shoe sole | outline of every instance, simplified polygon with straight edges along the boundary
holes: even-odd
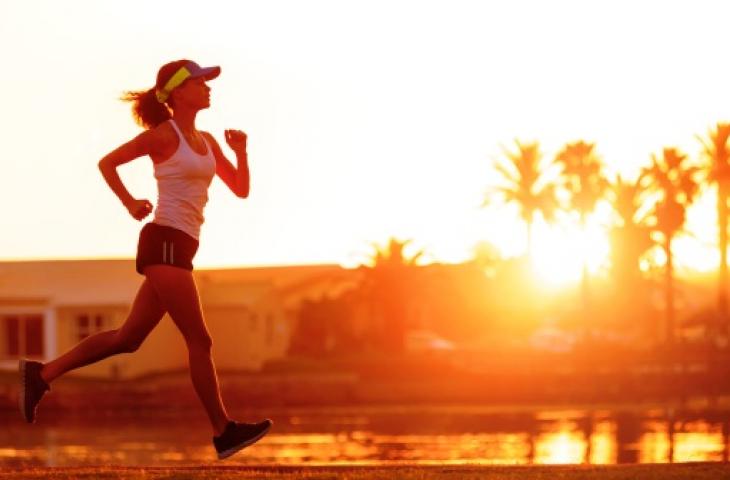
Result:
[[[270,429],[273,424],[274,423],[270,423],[268,427],[255,437],[247,441],[229,449],[222,452],[218,452],[218,459],[221,460],[227,458],[231,456],[237,452],[251,445],[256,442],[264,436]]]
[[[24,358],[19,361],[20,384],[19,399],[19,406],[21,414],[25,421],[29,423],[33,423],[33,419],[28,418],[25,406],[26,386],[25,382],[26,374],[26,366],[27,362]]]

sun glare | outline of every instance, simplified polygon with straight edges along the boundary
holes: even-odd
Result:
[[[698,198],[694,204],[688,209],[685,230],[689,233],[678,238],[672,248],[677,261],[678,267],[692,270],[698,272],[711,272],[718,268],[720,260],[718,245],[717,205],[717,196],[715,188],[711,188]]]
[[[571,430],[566,426],[557,432],[544,433],[537,439],[535,461],[536,464],[581,464],[584,460],[587,443],[581,434]]]
[[[563,218],[553,224],[548,224],[538,216],[532,227],[532,242],[531,263],[535,278],[545,285],[551,287],[563,287],[577,284],[581,280],[584,258],[591,276],[605,275],[610,265],[611,246],[609,239],[609,232],[612,219],[611,207],[606,202],[602,202],[588,220],[585,233],[581,230],[576,220]],[[687,211],[687,218],[684,230],[673,239],[672,248],[675,272],[680,275],[690,273],[706,273],[716,271],[720,262],[717,241],[718,232],[716,207],[716,191],[708,188]],[[497,248],[503,257],[507,258],[525,255],[527,251],[525,224],[516,220],[516,211],[505,206],[499,214],[493,216],[489,239]],[[651,268],[662,268],[665,264],[665,254],[659,244],[640,261],[640,268],[645,271]],[[498,224],[502,228],[493,228]]]
[[[581,279],[584,261],[590,274],[596,274],[608,259],[610,249],[607,234],[599,225],[589,223],[584,233],[577,225],[547,225],[543,223],[535,224],[533,239],[534,243],[531,258],[531,263],[536,276],[541,281],[550,286],[562,286],[577,282]]]

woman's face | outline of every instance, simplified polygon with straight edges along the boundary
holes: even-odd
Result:
[[[179,108],[183,106],[194,110],[198,110],[210,107],[210,88],[206,83],[203,77],[197,78],[190,78],[183,82],[179,87],[175,88],[171,94],[172,102],[175,108]]]

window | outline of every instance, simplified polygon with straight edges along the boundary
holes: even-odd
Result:
[[[105,317],[100,314],[81,314],[76,316],[76,325],[77,341],[80,341],[91,335],[104,331],[107,323]]]
[[[5,353],[11,357],[43,357],[44,353],[44,344],[43,315],[39,314],[24,314],[20,315],[6,315],[0,316],[0,325],[5,341]]]

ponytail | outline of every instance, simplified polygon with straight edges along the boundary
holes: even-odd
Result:
[[[124,93],[121,98],[122,101],[132,102],[132,113],[136,123],[146,129],[151,129],[172,118],[170,109],[164,104],[158,102],[155,92],[155,86],[150,89],[145,91],[129,91]]]

